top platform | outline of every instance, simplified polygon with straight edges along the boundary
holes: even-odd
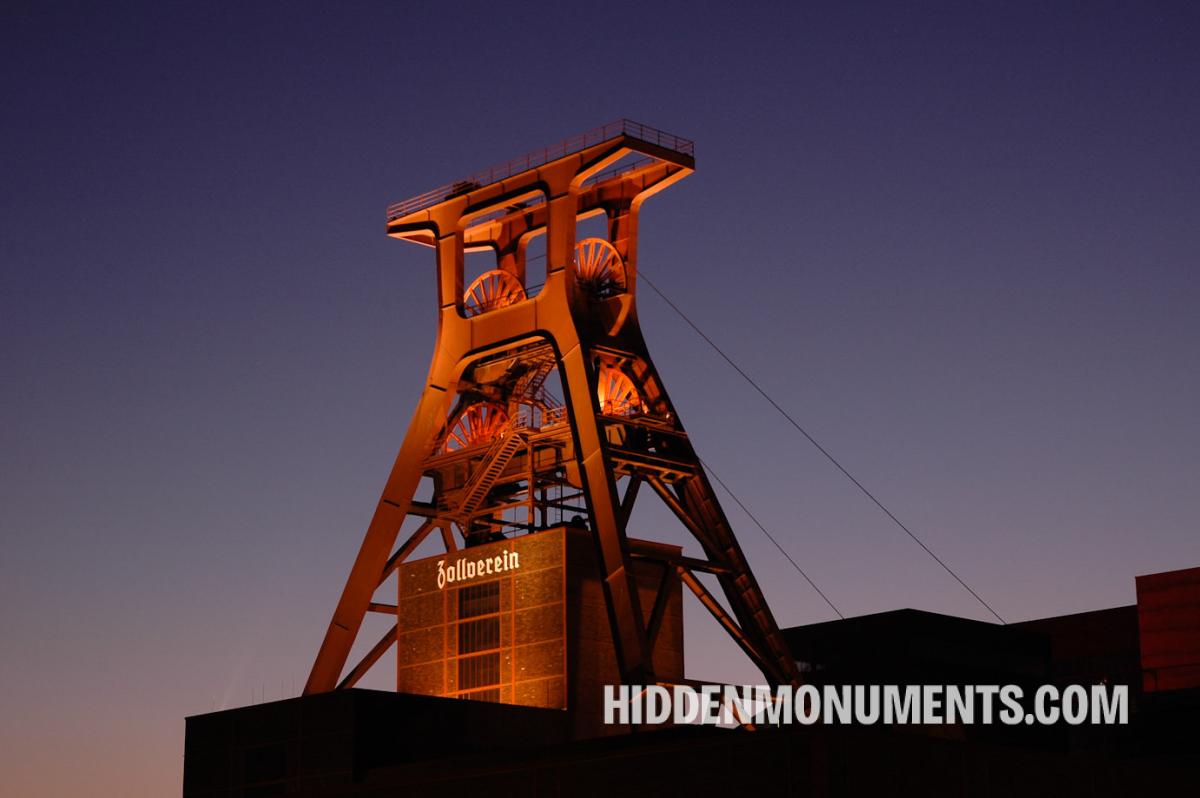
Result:
[[[559,143],[511,160],[450,184],[445,185],[420,195],[390,205],[387,210],[387,222],[393,221],[431,207],[449,199],[580,152],[590,147],[624,136],[693,159],[695,142],[628,119],[622,119],[571,137]],[[619,165],[613,172],[600,174],[596,179],[605,179],[639,167],[654,160],[650,155],[638,161]]]

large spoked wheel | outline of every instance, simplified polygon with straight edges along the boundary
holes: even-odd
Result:
[[[601,412],[606,415],[615,416],[631,416],[645,411],[645,406],[633,381],[622,371],[614,366],[601,365],[598,377],[598,396]]]
[[[490,402],[477,402],[462,409],[455,418],[443,443],[443,451],[451,452],[487,444],[494,440],[509,420],[507,412],[503,406]]]
[[[469,317],[514,304],[527,298],[524,289],[515,276],[508,272],[497,269],[483,273],[472,282],[464,294],[464,313]]]
[[[625,269],[620,255],[610,242],[599,238],[586,238],[577,243],[575,255],[576,271],[577,280],[589,295],[600,300],[626,291]]]

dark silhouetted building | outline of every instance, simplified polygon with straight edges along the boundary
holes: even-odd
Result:
[[[783,630],[807,680],[819,684],[1129,684],[1131,701],[1128,726],[798,726],[744,730],[676,726],[595,738],[586,727],[567,709],[497,703],[493,692],[484,701],[351,689],[187,718],[184,798],[251,798],[255,796],[557,796],[766,794],[816,796],[905,795],[966,796],[1135,796],[1192,794],[1200,780],[1197,723],[1200,718],[1200,572],[1199,568],[1137,578],[1139,604],[1003,626],[913,610],[902,610]],[[572,628],[595,597],[586,569],[572,564],[570,531],[543,540],[557,551],[528,555],[544,574],[522,585],[508,569],[510,598],[489,605],[504,623],[516,623],[524,608],[557,607],[543,632],[502,634],[496,649],[519,668],[522,645],[540,646],[556,640],[566,653],[531,679],[573,681],[571,649],[604,651],[604,644]],[[430,563],[415,563],[401,580],[401,603],[423,593],[431,596],[426,625],[414,624],[410,631],[437,629],[444,656],[430,658],[430,643],[400,653],[400,684],[411,684],[403,669],[436,662],[445,696],[499,688],[501,699],[521,696],[523,677],[500,668],[496,684],[468,688],[461,685],[462,637],[491,640],[492,632],[460,632],[476,616],[462,610],[471,602],[497,601],[466,592],[487,580],[427,591]],[[553,706],[560,687],[546,686],[526,694]]]

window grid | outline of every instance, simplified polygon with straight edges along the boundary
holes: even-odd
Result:
[[[458,654],[462,655],[486,651],[500,647],[500,617],[496,615],[485,618],[462,622],[458,626]]]
[[[457,695],[461,698],[498,702],[500,698],[500,664],[501,594],[500,579],[459,588],[457,592],[458,609],[457,640]]]
[[[501,700],[501,693],[500,688],[492,688],[461,693],[457,695],[458,699],[481,701],[493,703],[499,703]]]
[[[469,618],[500,612],[500,584],[497,580],[489,582],[463,587],[458,590],[458,616],[461,619]]]
[[[458,692],[472,690],[476,688],[496,686],[500,684],[500,656],[499,651],[480,655],[468,657],[463,657],[458,660]]]

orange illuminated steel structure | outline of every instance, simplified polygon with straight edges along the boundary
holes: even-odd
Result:
[[[436,529],[448,553],[571,524],[590,530],[620,677],[628,684],[654,684],[653,644],[670,587],[683,581],[773,684],[799,683],[798,670],[648,353],[636,316],[638,214],[642,202],[694,170],[693,142],[624,120],[389,208],[387,234],[436,249],[439,329],[428,380],[304,689],[308,695],[354,685],[397,639],[395,625],[346,673],[344,669],[365,617],[371,611],[396,614],[397,606],[374,601],[374,593]],[[658,495],[696,539],[704,557],[689,557],[626,537],[626,523],[643,484]],[[643,607],[634,570],[637,561],[661,565],[662,583],[653,607]],[[466,285],[464,269],[467,252],[493,252],[495,265]],[[528,277],[532,246],[545,244],[545,281],[536,292]],[[607,235],[576,240],[580,223],[593,217],[605,223]],[[714,574],[729,612],[696,574]]]

